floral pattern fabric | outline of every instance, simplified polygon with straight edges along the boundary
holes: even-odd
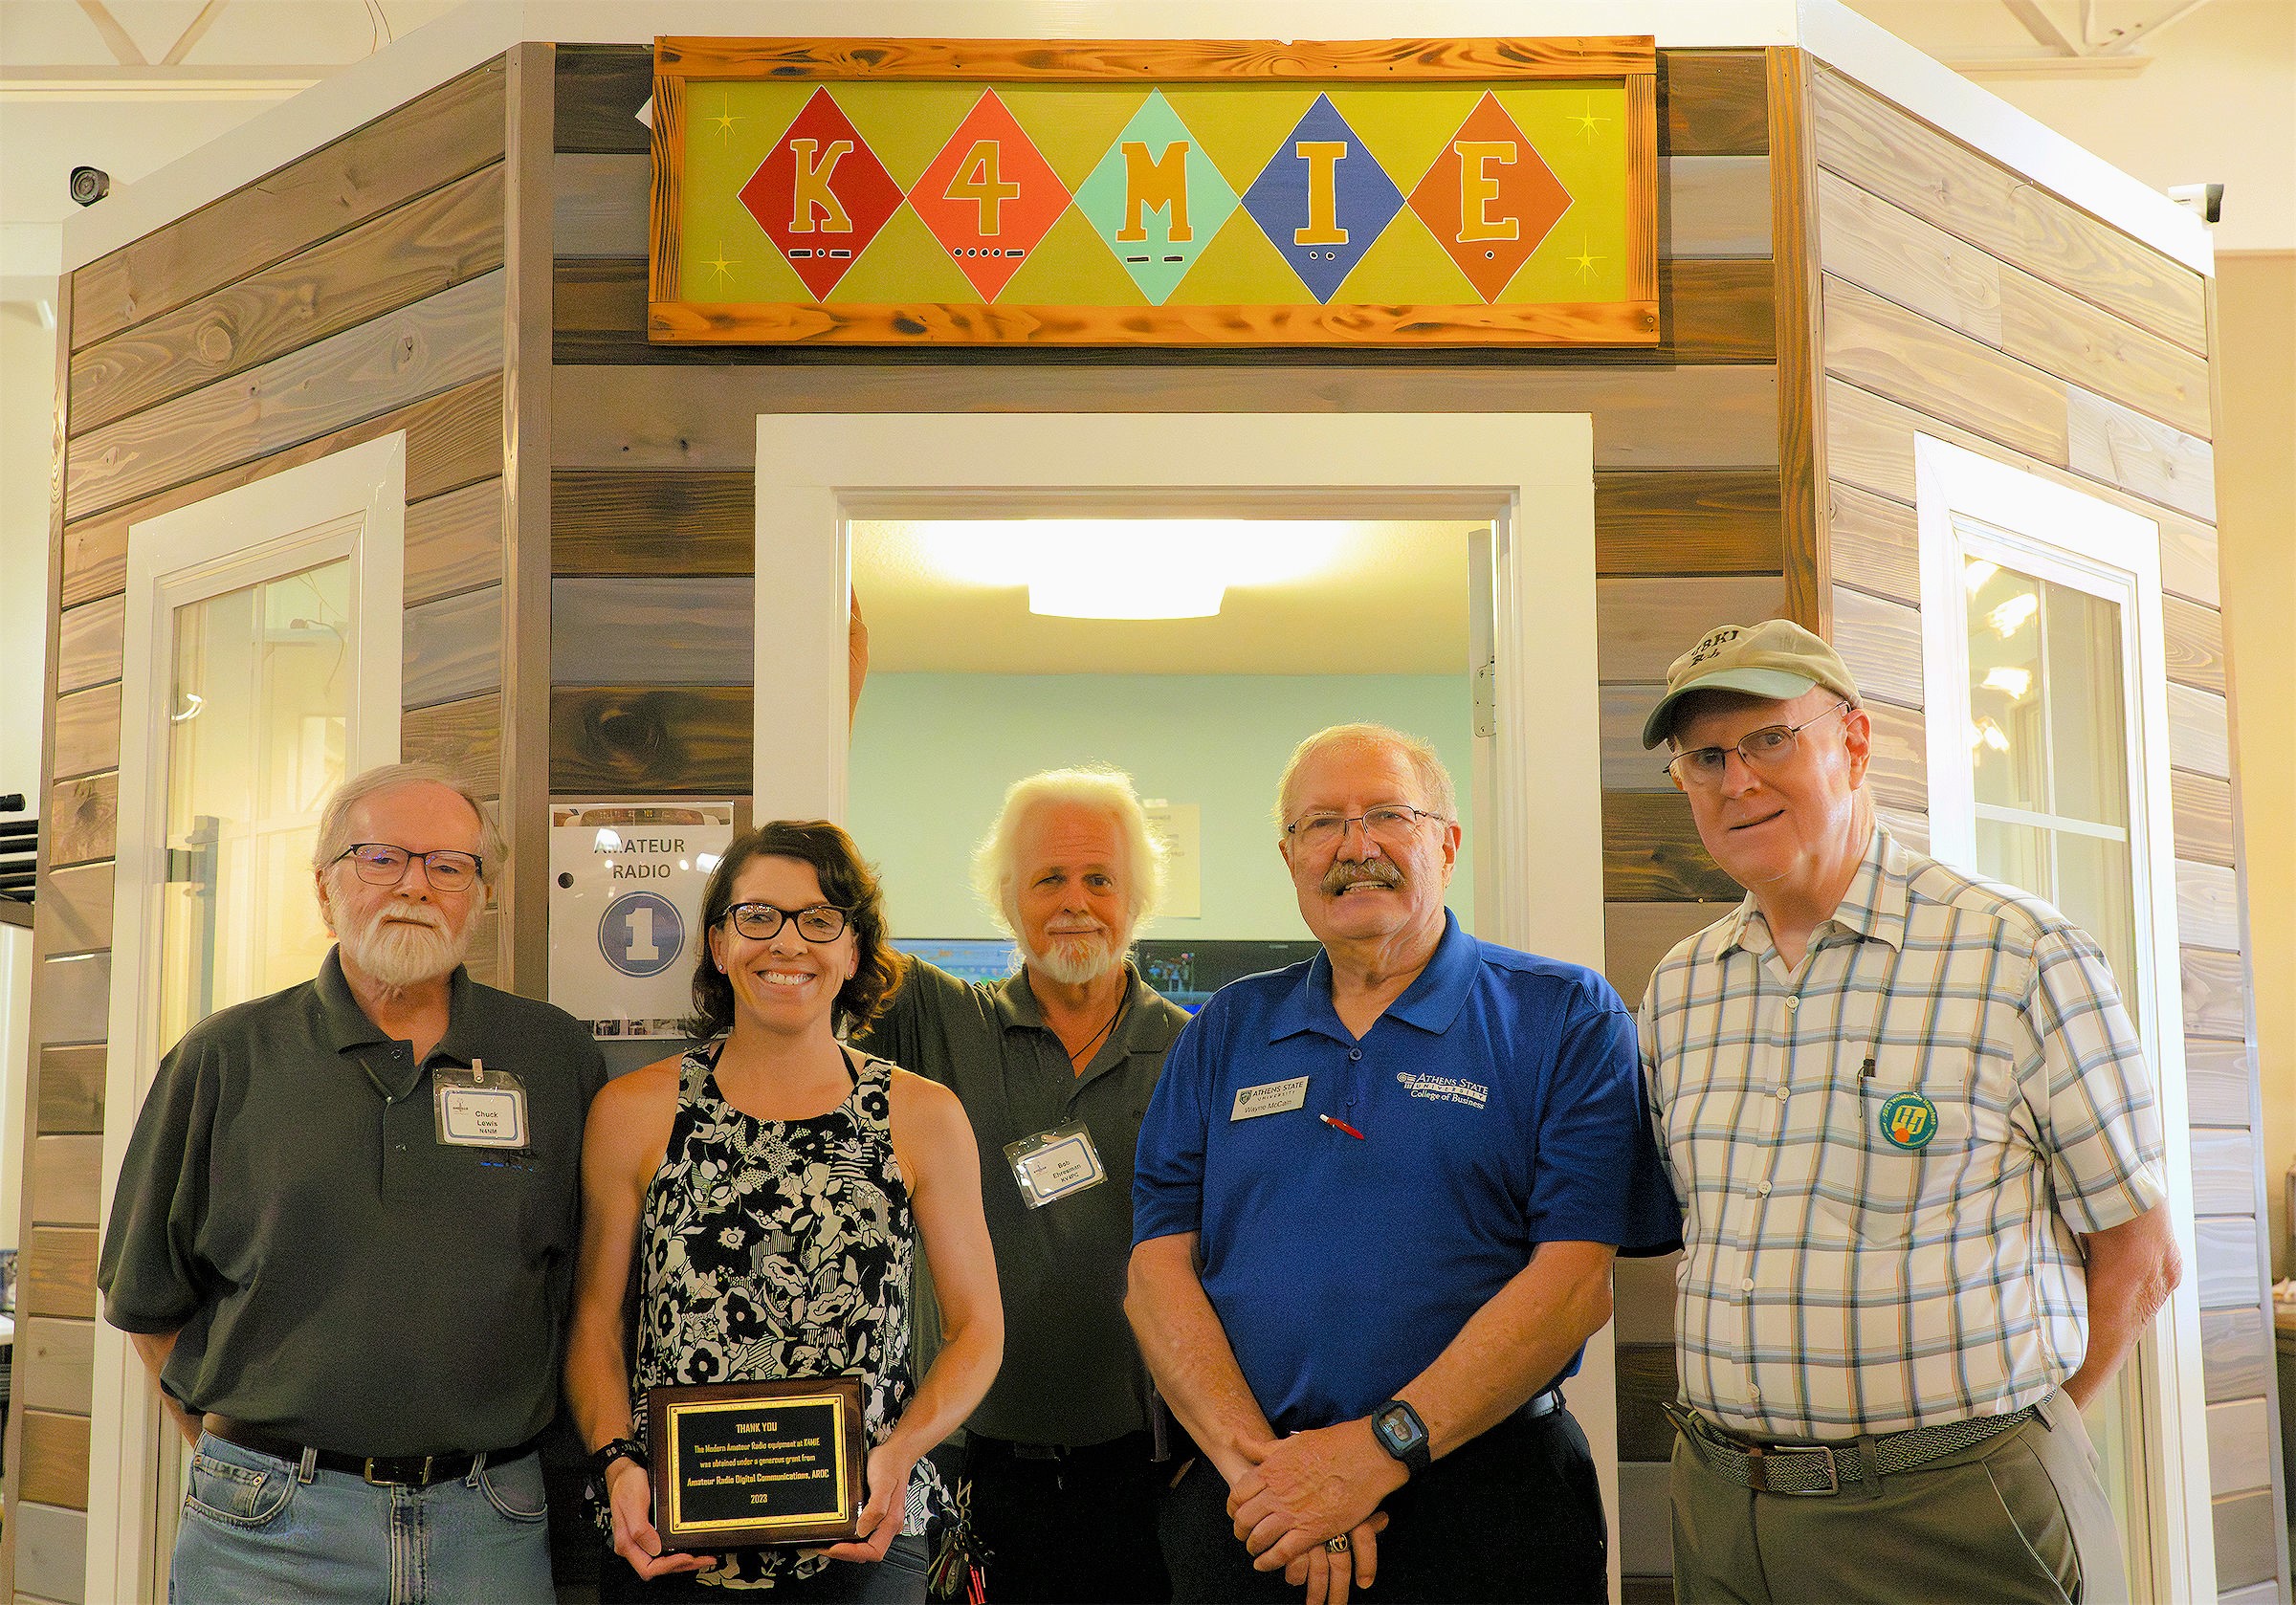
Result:
[[[913,1394],[909,1305],[916,1224],[890,1135],[890,1062],[847,1055],[854,1089],[839,1107],[817,1118],[779,1122],[755,1119],[723,1101],[714,1076],[718,1044],[691,1050],[682,1063],[679,1104],[663,1160],[641,1203],[638,1330],[631,1394],[642,1436],[648,1387],[847,1374],[861,1380],[865,1432],[872,1448],[890,1434]],[[777,1579],[811,1576],[832,1563],[785,1549],[734,1551],[701,1580],[736,1588],[771,1587]],[[918,1460],[906,1491],[903,1532],[919,1532],[950,1509],[949,1494],[929,1459]]]

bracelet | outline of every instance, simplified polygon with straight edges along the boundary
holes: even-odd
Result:
[[[645,1470],[651,1468],[648,1454],[644,1444],[628,1438],[615,1438],[589,1455],[589,1465],[592,1476],[602,1487],[612,1463],[619,1459],[629,1459]]]

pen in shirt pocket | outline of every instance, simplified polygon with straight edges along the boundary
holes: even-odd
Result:
[[[1366,1140],[1364,1133],[1347,1122],[1336,1118],[1328,1114],[1318,1113],[1317,1118],[1324,1124],[1359,1141]]]

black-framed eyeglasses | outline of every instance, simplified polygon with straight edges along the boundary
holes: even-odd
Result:
[[[1303,847],[1317,850],[1336,847],[1342,842],[1348,824],[1360,824],[1365,834],[1384,846],[1400,846],[1408,839],[1420,821],[1430,819],[1450,823],[1444,816],[1403,803],[1377,805],[1354,816],[1333,813],[1310,813],[1285,826],[1286,833]]]
[[[793,921],[800,935],[809,942],[824,943],[835,940],[847,930],[849,911],[832,905],[819,904],[793,911],[762,902],[747,902],[730,907],[723,921],[743,937],[762,940],[774,936],[785,922]]]
[[[364,843],[350,846],[334,862],[350,861],[359,879],[377,886],[394,886],[402,882],[410,862],[421,861],[428,885],[434,890],[455,891],[469,889],[480,876],[483,865],[480,856],[453,849],[439,849],[418,853],[391,844]]]
[[[1710,746],[1680,752],[1666,765],[1665,772],[1680,791],[1718,789],[1726,773],[1728,757],[1733,750],[1751,769],[1766,773],[1792,759],[1800,732],[1851,706],[1845,699],[1799,725],[1771,725],[1748,733],[1733,747]]]

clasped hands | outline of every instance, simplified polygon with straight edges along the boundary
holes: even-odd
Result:
[[[1377,1572],[1377,1535],[1388,1526],[1388,1515],[1377,1508],[1380,1501],[1405,1482],[1405,1469],[1380,1447],[1366,1418],[1268,1440],[1244,1440],[1237,1445],[1249,1464],[1231,1484],[1226,1508],[1258,1571],[1282,1570],[1289,1584],[1306,1584],[1305,1605],[1344,1605],[1350,1587],[1370,1588]],[[1334,1553],[1325,1542],[1344,1535],[1349,1550]]]

